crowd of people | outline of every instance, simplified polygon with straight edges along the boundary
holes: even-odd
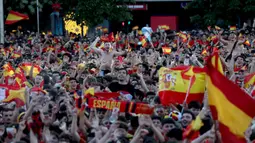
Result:
[[[255,72],[255,36],[255,32],[253,28],[236,29],[232,30],[215,27],[207,27],[209,29],[177,32],[168,30],[159,30],[151,34],[150,38],[146,37],[137,30],[127,33],[119,32],[114,34],[108,33],[93,37],[83,37],[70,33],[64,36],[55,36],[48,34],[37,34],[32,32],[19,30],[5,35],[5,42],[0,45],[1,86],[0,95],[0,142],[7,143],[35,143],[39,142],[48,143],[127,143],[183,143],[187,142],[198,143],[210,143],[221,142],[221,135],[217,127],[217,122],[212,119],[210,109],[206,103],[206,97],[203,103],[197,101],[181,104],[172,103],[167,106],[163,106],[158,95],[159,77],[158,70],[162,67],[172,68],[180,66],[195,66],[203,68],[209,55],[214,52],[219,52],[225,75],[227,77],[253,97],[253,85],[245,86],[245,77]],[[121,106],[125,103],[147,106],[146,111],[136,112]],[[187,132],[189,126],[199,116],[203,125],[196,131]],[[247,142],[252,142],[255,136],[252,125],[244,132]],[[19,96],[10,101],[6,102],[7,92],[8,87],[9,96],[16,91]],[[94,99],[103,99],[97,101]]]

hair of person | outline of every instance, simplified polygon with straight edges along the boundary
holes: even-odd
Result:
[[[196,119],[195,118],[195,115],[189,110],[184,110],[182,114],[182,115],[185,114],[190,114],[192,116],[192,120]]]
[[[170,118],[166,118],[162,120],[162,126],[166,124],[174,124],[176,127],[176,124],[174,120]]]
[[[178,128],[175,128],[171,130],[167,133],[167,137],[172,138],[174,138],[178,141],[182,141],[183,137],[182,132],[182,130]]]
[[[76,81],[77,84],[77,82],[76,78],[71,77],[69,80],[70,81],[74,81],[72,80]]]
[[[153,120],[157,120],[162,121],[162,118],[158,116],[155,115],[150,118]]]
[[[188,105],[188,106],[189,109],[193,108],[197,109],[201,109],[201,104],[197,101],[191,101]]]

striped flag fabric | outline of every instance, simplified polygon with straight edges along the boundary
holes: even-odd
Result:
[[[249,88],[251,86],[255,85],[255,73],[251,73],[251,74],[245,76],[244,82],[244,86],[245,88]]]
[[[183,104],[184,101],[186,96],[187,91],[189,90],[189,95],[187,99],[187,104],[191,101],[197,101],[202,102],[204,96],[205,84],[205,74],[204,69],[198,67],[188,66],[179,66],[179,67],[168,69],[170,68],[162,67],[159,71],[159,95],[161,103],[166,106],[172,103],[176,103]],[[191,77],[193,77],[193,83],[191,83]],[[188,84],[192,84],[192,86],[190,85]]]
[[[159,26],[160,30],[165,30],[165,31],[170,29],[171,28],[167,25],[161,25]]]
[[[20,12],[10,11],[7,17],[5,24],[10,25],[22,20],[28,20],[29,18],[27,15],[19,13]]]
[[[12,67],[10,63],[5,63],[7,64],[3,65],[3,73],[4,77],[8,77],[6,76],[12,77],[13,76],[15,72],[13,67]]]
[[[22,63],[20,66],[21,70],[22,68],[26,76],[28,76],[32,67],[32,63]],[[37,65],[34,65],[33,72],[33,77],[37,77],[35,76],[38,75],[40,73],[41,69],[41,67]]]
[[[230,26],[230,31],[234,31],[238,28],[236,26]]]
[[[14,101],[15,103],[16,101],[16,106],[19,107],[24,106],[25,104],[25,88],[18,88],[13,86],[1,85],[0,84],[1,93],[0,91],[1,96],[5,96],[5,99],[1,101],[7,103],[9,103]]]
[[[249,41],[247,39],[244,43],[244,45],[249,46],[250,48],[251,45]]]
[[[219,129],[222,138],[222,142],[227,143],[245,143],[246,141],[244,135],[244,133],[250,125],[252,120],[255,115],[255,100],[251,97],[244,91],[231,81],[226,78],[221,72],[219,72],[220,67],[214,64],[213,57],[210,57],[207,62],[206,78],[206,82],[208,94],[208,101],[211,111],[214,120],[218,120],[219,124]]]
[[[11,58],[16,59],[21,57],[23,55],[19,52],[13,52],[11,56]]]
[[[140,39],[140,41],[142,45],[142,47],[146,47],[147,45],[146,37],[144,36],[143,35]]]
[[[171,54],[171,48],[169,47],[162,47],[163,54],[167,55]]]

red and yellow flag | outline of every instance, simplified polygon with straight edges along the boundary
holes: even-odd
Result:
[[[163,54],[167,55],[171,54],[171,48],[169,47],[162,47]]]
[[[251,86],[255,85],[255,73],[251,73],[251,74],[245,76],[244,82],[244,86],[245,88],[249,88]]]
[[[131,29],[134,31],[139,29],[139,26],[135,26]]]
[[[203,123],[199,115],[198,115],[194,121],[193,120],[189,126],[186,126],[188,127],[184,130],[183,134],[183,138],[186,139],[190,139],[192,140],[197,138],[198,136],[199,138],[199,131],[200,129],[203,125]]]
[[[251,45],[249,41],[247,39],[244,43],[244,45],[249,46],[250,48]]]
[[[165,31],[170,29],[171,28],[167,25],[161,25],[159,26],[160,30],[165,30]]]
[[[187,99],[187,104],[191,101],[197,101],[202,102],[204,94],[205,86],[205,74],[204,69],[198,67],[188,66],[182,66],[174,68],[171,69],[163,67],[159,70],[159,96],[162,104],[164,105],[168,105],[172,103],[177,103],[181,104],[185,101],[186,94],[189,89],[189,95]],[[190,85],[191,77],[194,77],[193,80],[192,86]]]
[[[20,67],[22,70],[23,68],[23,72],[24,71],[26,76],[28,76],[30,73],[30,71],[32,67],[32,63],[22,63]],[[37,77],[35,76],[38,75],[40,73],[41,69],[41,67],[37,65],[34,65],[33,72],[33,77]]]
[[[7,64],[3,65],[3,73],[4,77],[8,77],[6,76],[12,77],[13,76],[15,72],[13,67],[12,67],[10,63],[5,63]]]
[[[222,142],[227,143],[241,143],[246,141],[244,137],[244,133],[251,123],[252,120],[255,115],[255,100],[253,99],[236,85],[231,81],[226,78],[219,70],[220,68],[214,65],[213,64],[213,57],[209,58],[207,63],[206,78],[208,94],[208,102],[210,106],[212,114],[214,119],[219,121],[219,129],[221,133]]]
[[[201,53],[201,55],[207,55],[207,51],[208,50],[204,49],[203,50]]]
[[[11,58],[16,59],[21,57],[23,55],[21,53],[17,52],[13,52]]]
[[[230,26],[230,31],[235,31],[237,29],[236,26]]]
[[[7,17],[5,24],[9,25],[12,24],[13,24],[19,21],[24,20],[28,20],[29,18],[27,15],[19,13],[14,11],[10,11]]]
[[[120,41],[119,33],[117,31],[117,34],[115,36],[115,40],[116,42]]]
[[[1,93],[5,94],[5,99],[1,102],[9,103],[14,101],[15,103],[16,101],[16,106],[19,107],[24,106],[26,101],[25,100],[25,88],[18,88],[13,86],[1,85],[0,84],[0,88],[3,88],[1,89],[5,91]]]
[[[142,47],[146,47],[147,45],[146,37],[144,36],[143,35],[140,39],[140,41],[142,45]]]
[[[217,30],[221,30],[222,29],[218,26],[215,26],[216,31]]]

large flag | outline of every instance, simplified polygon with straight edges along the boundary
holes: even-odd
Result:
[[[185,101],[186,94],[190,87],[189,95],[187,99],[187,102],[193,101],[197,101],[202,102],[204,94],[205,86],[205,73],[203,69],[201,68],[190,66],[181,66],[179,67],[173,68],[171,69],[163,67],[159,70],[159,96],[162,104],[164,105],[168,105],[172,103],[177,103],[181,104]],[[191,82],[191,79],[193,79],[193,82]],[[193,77],[194,75],[194,78],[190,78]]]
[[[18,88],[13,86],[1,85],[0,86],[0,96],[5,97],[5,99],[1,102],[4,102],[9,103],[14,101],[15,102],[17,107],[21,107],[21,106],[25,105],[25,88]]]
[[[7,76],[12,77],[14,74],[14,69],[11,65],[10,63],[5,63],[7,64],[3,65],[3,73],[4,77],[9,77]]]
[[[208,59],[207,68],[206,73],[207,71],[206,82],[208,93],[208,100],[214,120],[219,120],[219,129],[221,133],[222,138],[222,142],[227,143],[245,143],[244,133],[251,123],[252,120],[255,115],[255,100],[253,99],[241,89],[231,81],[226,78],[220,71],[219,73],[220,67],[215,64],[213,66],[213,61],[212,57]]]
[[[255,73],[251,73],[251,74],[245,76],[244,82],[244,86],[245,88],[249,88],[250,86],[254,86],[255,84]]]
[[[13,24],[19,21],[24,20],[28,20],[29,18],[27,15],[19,13],[14,11],[10,11],[7,17],[5,24],[9,24],[7,25]]]
[[[22,71],[24,71],[26,76],[27,76],[31,73],[30,72],[32,65],[32,63],[22,63],[20,67],[22,67],[20,68],[24,70]],[[33,77],[34,77],[39,74],[41,70],[40,66],[36,65],[34,65],[33,72]]]
[[[171,54],[171,48],[169,47],[162,47],[163,54],[167,55]]]

